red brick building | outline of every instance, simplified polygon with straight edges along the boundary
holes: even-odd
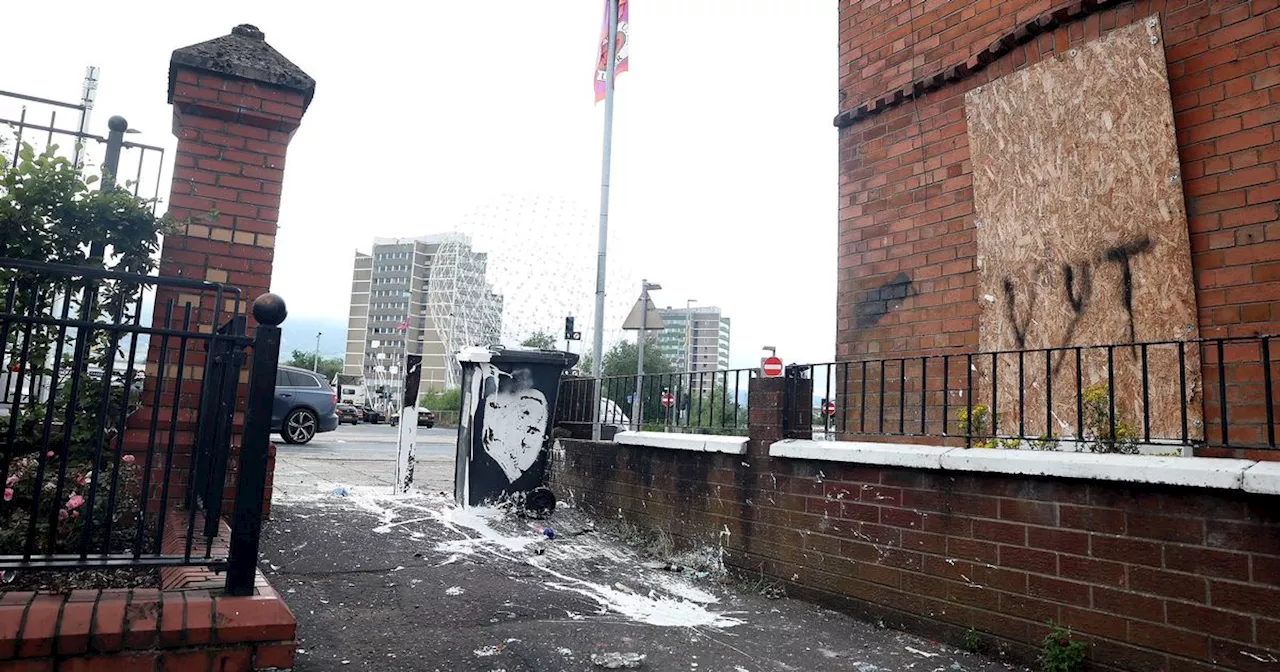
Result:
[[[1188,236],[1198,333],[1203,338],[1272,334],[1280,327],[1280,181],[1280,1],[1168,0],[1051,2],[1047,0],[915,1],[872,1],[840,3],[840,112],[835,121],[840,137],[840,214],[837,354],[841,360],[990,349],[979,335],[983,300],[993,300],[980,290],[981,258],[975,216],[974,165],[965,95],[1056,57],[1060,59],[1102,36],[1139,22],[1155,26],[1151,44],[1163,45],[1180,173],[1169,178],[1181,182]],[[1213,371],[1205,360],[1205,417],[1215,417]],[[1078,339],[1065,345],[1101,345]]]

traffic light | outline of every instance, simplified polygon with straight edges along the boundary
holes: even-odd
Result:
[[[574,328],[575,324],[575,319],[572,315],[565,318],[565,340],[574,340],[575,334]]]

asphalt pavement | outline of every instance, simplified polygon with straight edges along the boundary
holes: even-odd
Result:
[[[296,494],[313,494],[318,483],[376,486],[383,485],[390,491],[394,476],[394,467],[397,456],[397,428],[384,424],[340,425],[336,431],[318,434],[310,443],[294,446],[277,440],[276,467],[273,486],[276,494],[287,498]],[[453,459],[456,449],[457,428],[419,428],[415,454],[415,477],[424,492],[453,492]]]
[[[360,425],[321,435],[306,446],[278,446],[272,520],[264,529],[261,568],[298,617],[300,645],[295,670],[310,672],[355,670],[461,672],[571,672],[611,669],[610,665],[639,664],[638,669],[691,672],[945,672],[992,672],[1013,666],[782,597],[768,584],[729,582],[719,564],[717,539],[706,539],[706,547],[675,557],[653,551],[660,546],[624,527],[590,519],[565,501],[548,520],[531,520],[497,508],[455,508],[451,496],[455,429],[424,430],[418,451],[417,492],[397,497],[390,492],[396,449],[394,428]]]

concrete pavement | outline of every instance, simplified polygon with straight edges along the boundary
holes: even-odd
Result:
[[[777,598],[770,586],[724,581],[715,538],[697,553],[675,558],[679,571],[666,570],[667,556],[653,538],[641,540],[631,531],[587,518],[567,504],[547,520],[528,520],[495,508],[458,509],[440,491],[452,490],[453,430],[427,430],[419,453],[418,493],[397,497],[390,494],[396,435],[390,427],[357,426],[322,435],[307,446],[279,446],[273,519],[264,529],[262,568],[298,617],[301,644],[295,669],[302,671],[353,670],[468,672],[547,672],[601,670],[612,660],[643,656],[640,669],[698,672],[884,672],[902,670],[925,672],[992,672],[1013,666],[856,620],[798,601]]]

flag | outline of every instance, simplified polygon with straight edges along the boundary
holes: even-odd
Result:
[[[605,0],[605,10],[604,21],[600,35],[595,77],[595,86],[596,102],[603,100],[605,96],[607,74],[609,15],[609,3],[617,1],[618,5],[618,21],[616,37],[615,75],[628,71],[629,57],[629,0]]]
[[[410,319],[411,318],[407,317],[396,326],[396,330],[400,331],[404,331],[408,329],[410,325]]]

